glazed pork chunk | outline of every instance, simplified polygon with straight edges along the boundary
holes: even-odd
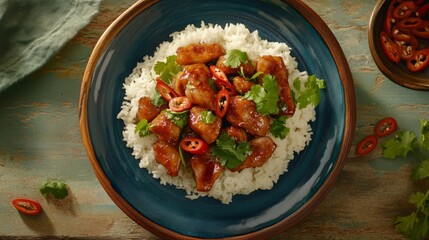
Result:
[[[145,96],[146,97],[141,97],[139,100],[138,110],[136,115],[136,119],[139,121],[145,119],[149,122],[150,122],[167,106],[162,107],[158,107],[153,104],[150,98]]]
[[[176,52],[177,54],[176,62],[180,65],[188,65],[198,63],[206,63],[216,59],[225,54],[223,47],[218,44],[196,44],[194,43],[183,47],[179,47]]]
[[[193,104],[205,107],[211,110],[214,110],[215,97],[216,95],[214,91],[211,87],[208,80],[211,76],[210,70],[203,64],[194,64],[184,67],[183,71],[178,74],[175,81],[175,90],[178,94],[182,95],[186,95]]]
[[[231,74],[237,74],[240,70],[240,68],[243,68],[243,72],[245,75],[250,77],[251,76],[255,73],[255,68],[250,60],[245,63],[241,63],[238,67],[234,68],[225,65],[225,56],[220,56],[222,57],[219,57],[216,63],[216,66],[221,69],[224,73],[228,75]]]
[[[236,141],[248,142],[248,137],[246,132],[245,129],[237,127],[231,125],[227,127],[222,129],[221,131],[224,131],[225,133]]]
[[[212,158],[210,154],[205,154],[201,155],[194,155],[190,160],[191,166],[193,170],[198,192],[199,191],[203,191],[205,192],[210,191],[214,183],[222,172],[223,168],[219,162]]]
[[[249,134],[257,136],[264,136],[268,133],[270,125],[270,120],[268,116],[265,116],[257,112],[255,102],[245,99],[241,96],[232,96],[230,99],[230,104],[226,116],[226,120],[232,125],[236,127],[244,128]]]
[[[280,90],[280,99],[284,104],[286,108],[282,108],[282,111],[284,114],[291,115],[295,112],[295,104],[293,100],[290,87],[288,81],[288,71],[281,57],[277,56],[265,55],[267,56],[262,56],[257,60],[256,71],[264,73],[259,76],[259,79],[261,79],[266,75],[264,74],[269,74],[275,77],[279,86]]]
[[[201,115],[205,109],[197,106],[195,107],[194,107],[190,110],[189,121],[188,123],[191,129],[196,133],[205,141],[209,144],[214,142],[217,138],[221,129],[222,121],[220,118],[216,118],[216,120],[212,123],[208,124],[203,122]]]
[[[246,168],[250,168],[259,167],[265,164],[271,156],[276,148],[276,146],[273,140],[269,137],[265,136],[266,137],[262,137],[256,138],[254,139],[249,142],[252,149],[252,151],[250,155],[246,157],[246,158],[242,164],[233,171],[240,171]]]
[[[177,145],[175,145],[171,143],[160,140],[158,140],[153,144],[154,156],[155,160],[159,163],[163,165],[167,170],[167,174],[171,176],[177,176],[180,168],[181,160],[180,154]]]
[[[158,139],[164,142],[172,144],[177,144],[180,136],[181,131],[180,127],[176,125],[172,122],[168,118],[164,112],[162,112],[154,119],[153,119],[150,125],[149,131],[150,131],[158,137]]]

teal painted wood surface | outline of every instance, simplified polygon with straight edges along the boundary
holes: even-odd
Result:
[[[100,12],[89,25],[74,38],[40,70],[0,94],[0,220],[0,238],[63,237],[158,239],[153,235],[137,225],[120,210],[106,194],[93,173],[81,140],[78,118],[78,102],[81,80],[85,66],[93,47],[101,34],[116,17],[131,5],[133,1],[104,0],[101,5]],[[366,157],[358,157],[351,150],[346,166],[336,185],[321,205],[300,223],[273,239],[402,239],[401,235],[395,232],[393,222],[398,215],[407,215],[412,207],[407,204],[408,195],[417,189],[409,179],[412,166],[408,160],[389,161],[382,159],[379,150]],[[327,0],[304,0],[307,4],[317,12],[333,31],[344,51],[352,72],[356,91],[357,109],[357,123],[354,144],[371,131],[376,121],[387,116],[396,117],[401,128],[417,131],[419,118],[429,119],[429,92],[420,92],[404,88],[390,81],[378,70],[369,52],[367,33],[370,14],[377,1]],[[72,196],[61,202],[48,202],[38,191],[39,186],[47,177],[65,180],[70,186]],[[39,200],[45,210],[41,215],[34,217],[21,216],[11,205],[11,199],[22,196]]]

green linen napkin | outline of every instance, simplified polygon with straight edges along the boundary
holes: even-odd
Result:
[[[88,24],[93,16],[98,12],[100,0],[0,0],[0,92],[45,64],[51,56],[55,53],[81,29]]]

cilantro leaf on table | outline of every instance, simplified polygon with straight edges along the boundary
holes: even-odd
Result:
[[[420,119],[420,134],[421,132],[420,138],[420,142],[421,146],[427,149],[429,149],[429,121],[425,119]]]
[[[274,119],[271,125],[269,130],[271,134],[275,137],[283,140],[284,139],[285,139],[290,130],[290,129],[285,126],[286,122],[286,116],[284,115],[278,118]]]
[[[177,55],[171,55],[166,58],[166,62],[157,61],[155,64],[154,69],[155,73],[165,82],[169,85],[173,80],[174,76],[182,70],[182,68],[176,62]]]
[[[149,131],[150,125],[147,119],[143,119],[136,125],[135,129],[135,133],[138,133],[140,137],[144,137],[149,135],[152,133]]]
[[[265,115],[276,114],[279,112],[279,107],[278,109],[277,103],[279,99],[280,90],[276,80],[272,75],[268,74],[262,78],[263,83],[262,86],[258,84],[253,85],[250,90],[244,95],[244,99],[253,100],[256,104],[257,111],[261,114]]]
[[[397,133],[397,137],[396,138],[392,138],[383,143],[382,146],[383,147],[382,154],[383,157],[389,159],[393,159],[397,157],[397,156],[401,156],[405,158],[407,157],[408,153],[414,151],[415,148],[418,143],[417,139],[416,134],[410,131],[402,130]]]
[[[228,51],[225,56],[224,65],[228,66],[232,68],[237,68],[240,64],[245,63],[249,60],[248,56],[246,52],[243,52],[237,49],[233,49],[229,51]]]
[[[295,94],[295,98],[297,102],[298,108],[302,109],[312,103],[315,108],[320,102],[320,90],[326,88],[326,84],[324,80],[317,78],[316,75],[310,75],[307,79],[307,80],[304,84],[303,89],[301,86],[301,81],[298,77],[293,81],[293,85],[294,87],[297,91]]]
[[[428,208],[427,204],[429,200],[429,189],[426,193],[418,192],[412,194],[409,198],[409,202],[415,206],[416,210],[409,215],[404,217],[398,217],[395,222],[395,227],[397,231],[412,239],[421,239],[427,236],[429,231],[428,214],[429,216]]]
[[[241,141],[237,142],[232,138],[225,133],[222,133],[218,138],[215,145],[211,149],[211,154],[218,157],[218,159],[222,166],[227,167],[225,168],[233,169],[241,165],[245,159],[251,152],[251,148],[249,143]]]
[[[427,159],[422,161],[421,161],[419,165],[413,172],[412,176],[413,180],[419,180],[423,179],[427,177],[429,177],[429,159]]]

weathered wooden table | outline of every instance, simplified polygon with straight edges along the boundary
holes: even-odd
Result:
[[[99,15],[41,69],[0,94],[0,238],[62,237],[127,239],[131,238],[152,239],[156,237],[132,221],[115,205],[104,191],[93,173],[81,140],[78,118],[78,100],[82,76],[89,56],[100,35],[115,18],[134,2],[124,0],[104,0],[101,5]],[[418,189],[410,181],[411,165],[408,160],[384,160],[378,151],[366,157],[357,157],[352,150],[337,184],[320,206],[300,223],[273,239],[403,239],[395,230],[393,223],[397,216],[409,214],[411,207],[407,202],[409,194]],[[357,124],[354,143],[372,131],[373,123],[386,116],[395,117],[401,128],[418,132],[420,118],[429,119],[429,92],[421,92],[407,89],[395,84],[380,73],[373,61],[368,48],[367,32],[370,15],[377,0],[356,1],[344,0],[305,0],[325,21],[338,39],[344,51],[352,71],[357,99]],[[68,183],[73,196],[59,203],[47,202],[38,190],[40,183],[47,178],[63,179]],[[11,199],[21,196],[33,198],[41,202],[44,209],[43,214],[30,218],[19,214],[11,205]]]

